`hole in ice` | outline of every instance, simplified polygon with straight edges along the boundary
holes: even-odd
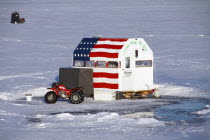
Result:
[[[36,123],[39,122],[41,122],[41,119],[39,118],[27,118],[28,121]]]
[[[164,121],[168,121],[183,122],[181,121],[190,122],[195,122],[193,123],[201,122],[201,121],[198,117],[198,115],[193,113],[194,112],[201,110],[208,103],[207,99],[198,99],[190,98],[187,98],[183,99],[176,99],[180,102],[175,104],[170,104],[161,106],[154,110],[154,114],[157,119]]]

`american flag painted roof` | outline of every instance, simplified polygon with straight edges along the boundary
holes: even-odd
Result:
[[[90,58],[100,57],[107,58],[118,58],[118,54],[121,49],[124,45],[128,39],[118,38],[83,38],[79,45],[77,47],[74,51],[73,57],[74,55],[74,60],[90,60]]]

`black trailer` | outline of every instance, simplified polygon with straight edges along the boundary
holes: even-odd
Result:
[[[75,87],[84,87],[85,92],[84,90],[85,97],[93,97],[94,93],[93,86],[93,70],[91,69],[85,68],[60,68],[59,71],[59,82],[60,82],[65,85],[68,89]]]

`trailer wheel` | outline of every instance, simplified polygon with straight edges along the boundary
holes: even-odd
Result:
[[[46,93],[45,97],[45,101],[50,104],[56,103],[57,99],[56,93],[52,91],[50,91]]]
[[[70,101],[72,104],[78,104],[82,102],[82,98],[80,94],[78,92],[74,92],[71,94]]]

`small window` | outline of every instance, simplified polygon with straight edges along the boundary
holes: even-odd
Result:
[[[85,67],[95,67],[95,61],[85,61]]]
[[[130,57],[126,57],[126,68],[130,68]]]
[[[152,67],[152,60],[143,60],[141,61],[136,61],[136,67]]]
[[[80,60],[74,60],[74,66],[77,67],[84,67],[84,61]]]
[[[121,67],[121,61],[119,61],[118,66],[120,69]]]
[[[109,61],[108,63],[108,67],[111,68],[118,68],[118,62],[114,61]]]
[[[138,55],[138,50],[135,50],[135,56],[137,59]]]
[[[106,66],[106,61],[98,61],[97,63],[97,67],[100,67],[105,68]]]

